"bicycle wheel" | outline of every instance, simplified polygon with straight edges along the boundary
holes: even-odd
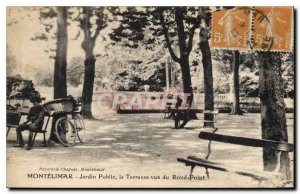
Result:
[[[77,115],[74,118],[74,123],[76,124],[74,124],[77,130],[78,140],[82,143],[86,142],[86,130],[83,118],[81,117],[83,116]]]
[[[73,146],[76,142],[77,133],[76,135],[76,129],[70,120],[65,117],[62,117],[57,120],[55,124],[55,131],[58,139],[64,146],[68,146],[66,147]]]

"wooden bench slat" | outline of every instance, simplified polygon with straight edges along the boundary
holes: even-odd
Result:
[[[257,180],[266,180],[270,179],[275,178],[280,175],[278,173],[266,172],[260,172],[241,169],[236,168],[228,167],[220,163],[212,162],[205,159],[197,158],[191,159],[193,158],[189,157],[187,158],[189,159],[177,158],[178,163],[179,162],[185,163],[188,166],[199,166],[216,170],[227,172],[234,173],[245,176],[251,177]]]
[[[209,132],[202,131],[201,133],[200,131],[199,138],[202,139],[211,140],[221,142],[234,144],[247,146],[258,147],[270,147],[277,150],[282,151],[293,152],[294,148],[293,144],[288,143],[284,142],[275,141],[271,140],[259,139],[250,138],[242,137],[238,137],[226,135],[217,134]]]
[[[195,160],[196,161],[208,163],[217,165],[221,165],[222,163],[217,162],[213,162],[209,160],[202,158],[198,158],[195,156],[188,156],[187,159]]]
[[[168,110],[166,111],[177,113],[187,113],[191,112],[196,113],[213,114],[215,115],[219,114],[219,111],[217,110],[211,110],[195,109],[182,109],[178,108],[180,109],[167,109]],[[165,108],[164,110],[162,110],[162,111],[167,110]]]

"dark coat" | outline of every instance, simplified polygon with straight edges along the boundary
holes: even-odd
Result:
[[[35,126],[39,127],[39,128],[43,126],[44,117],[45,113],[45,108],[44,110],[43,106],[39,105],[40,106],[30,108],[28,116],[27,115],[27,120],[33,122],[31,123],[35,124]]]

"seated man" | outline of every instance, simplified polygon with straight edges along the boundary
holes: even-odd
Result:
[[[30,102],[33,103],[33,107],[31,108],[30,109],[27,117],[27,121],[20,125],[17,129],[17,138],[18,144],[13,147],[24,147],[24,143],[22,135],[22,131],[27,130],[29,130],[29,137],[27,150],[29,150],[32,148],[32,144],[33,132],[35,132],[37,130],[41,130],[43,125],[45,110],[40,104],[40,103],[42,100],[39,95],[34,95],[30,97]]]
[[[181,97],[180,99],[180,97],[178,94],[176,101],[175,108],[178,110],[181,105],[183,101]],[[170,118],[174,119],[175,113],[177,112],[171,111],[171,114],[166,118]],[[173,103],[169,103],[168,105],[167,103],[167,110],[170,110],[172,106]]]

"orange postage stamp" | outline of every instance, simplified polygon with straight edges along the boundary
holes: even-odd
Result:
[[[253,33],[254,43],[253,50],[265,50],[276,51],[291,52],[293,48],[293,7],[255,7],[255,13],[253,18],[254,20],[254,31]]]
[[[213,12],[212,17],[212,29],[211,48],[237,49],[239,50],[244,49],[249,49],[249,43],[250,21],[250,17],[249,10],[240,8],[241,7],[237,7],[233,9]]]

